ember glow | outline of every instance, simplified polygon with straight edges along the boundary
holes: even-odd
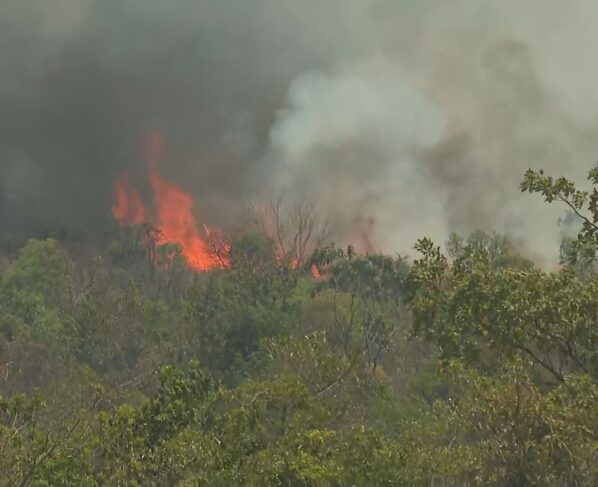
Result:
[[[154,200],[153,212],[148,212],[143,205],[138,190],[130,185],[127,175],[121,175],[116,181],[114,187],[114,201],[112,211],[116,220],[123,225],[134,225],[146,222],[152,223],[160,232],[158,244],[175,243],[181,247],[181,252],[189,267],[197,271],[205,271],[229,266],[228,254],[230,249],[224,242],[220,232],[198,223],[194,214],[195,205],[192,197],[181,188],[161,177],[158,171],[158,164],[161,158],[163,140],[161,134],[151,134],[148,139],[146,157],[149,173],[149,179],[153,190]]]

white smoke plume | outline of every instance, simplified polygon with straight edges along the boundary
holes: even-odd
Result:
[[[445,196],[440,194],[428,199],[420,192],[428,176],[425,167],[418,163],[419,152],[441,142],[444,129],[441,110],[398,66],[376,58],[329,75],[313,73],[300,76],[290,85],[287,110],[280,111],[271,132],[272,157],[283,165],[277,186],[292,188],[290,193],[315,199],[331,221],[336,223],[342,240],[352,241],[351,221],[355,222],[356,231],[363,219],[374,217],[375,238],[379,245],[383,241],[385,249],[408,248],[415,234],[431,234],[441,238],[447,229],[442,220],[437,217],[443,210]]]
[[[587,80],[598,81],[596,69],[588,68],[582,52],[598,42],[590,21],[598,9],[593,2],[507,2],[456,1],[452,2],[421,2],[417,8],[403,3],[373,2],[372,12],[379,8],[380,29],[375,50],[350,65],[338,65],[324,72],[303,75],[290,84],[286,109],[280,112],[270,134],[273,157],[282,162],[282,181],[298,190],[298,197],[314,191],[334,221],[350,222],[351,218],[371,216],[376,222],[373,236],[382,250],[406,249],[419,235],[429,235],[441,242],[448,232],[480,229],[508,234],[530,254],[544,263],[555,260],[559,232],[556,222],[561,212],[517,191],[523,173],[529,166],[581,178],[595,160],[598,98]]]

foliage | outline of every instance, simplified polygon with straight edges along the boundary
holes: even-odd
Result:
[[[551,203],[556,201],[564,204],[581,222],[581,228],[576,239],[569,241],[569,248],[565,255],[567,263],[575,263],[579,258],[589,261],[595,261],[598,247],[598,164],[588,172],[587,178],[592,186],[591,191],[578,189],[575,183],[564,177],[554,178],[545,174],[543,170],[535,171],[531,169],[527,171],[521,184],[521,190],[542,195],[547,203]]]
[[[315,291],[328,293],[332,298],[334,334],[348,356],[362,352],[374,370],[378,365],[382,354],[388,350],[392,337],[400,327],[404,317],[402,302],[408,268],[404,260],[378,255],[358,256],[350,246],[346,252],[340,249],[328,248],[315,252],[309,264],[316,266],[320,275],[330,276],[321,282]]]
[[[414,317],[414,329],[436,343],[443,358],[460,358],[489,367],[517,357],[524,358],[547,375],[545,379],[563,382],[568,374],[581,371],[598,378],[598,340],[596,295],[598,297],[598,279],[580,281],[568,270],[550,274],[534,269],[526,271],[495,267],[488,255],[477,253],[459,258],[451,264],[429,240],[422,240],[417,245],[423,257],[414,264],[411,276],[411,300]]]
[[[521,188],[567,204],[582,230],[561,245],[562,268],[552,272],[536,267],[507,237],[480,232],[449,236],[445,253],[428,238],[417,242],[417,260],[380,255],[359,255],[351,248],[312,248],[326,230],[310,207],[298,207],[286,223],[278,206],[258,214],[257,224],[230,243],[230,268],[199,274],[187,270],[177,245],[158,245],[159,230],[146,225],[117,231],[85,252],[71,249],[69,240],[31,240],[18,251],[0,255],[0,485],[276,486],[465,485],[594,485],[598,479],[598,277],[596,270],[598,193],[579,191],[572,182],[529,170]],[[595,187],[598,183],[598,168],[588,178]]]

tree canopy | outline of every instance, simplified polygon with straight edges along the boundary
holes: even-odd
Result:
[[[314,229],[319,223],[311,208],[298,213],[286,228],[274,211],[279,230],[270,236],[265,222],[239,235],[230,245],[231,266],[200,274],[188,270],[177,246],[158,244],[152,228],[111,229],[111,238],[87,252],[77,251],[68,239],[31,239],[16,254],[9,245],[1,251],[0,282],[0,485],[277,486],[472,485],[594,485],[598,480],[598,277],[595,267],[598,245],[598,166],[587,175],[591,190],[580,190],[573,182],[530,170],[525,175],[520,189],[563,204],[580,230],[562,241],[560,269],[544,270],[520,252],[507,236],[475,232],[470,235],[451,235],[443,246],[424,237],[416,243],[417,257],[366,255],[332,246],[312,249],[305,236],[290,240],[288,228]]]

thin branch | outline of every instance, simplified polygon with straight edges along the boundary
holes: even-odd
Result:
[[[340,376],[326,384],[326,385],[316,391],[316,396],[318,397],[324,394],[333,387],[337,384],[341,382],[352,370],[356,364],[358,355],[357,354],[346,369],[346,370],[342,372]]]
[[[83,415],[80,415],[75,421],[62,438],[56,440],[53,445],[49,446],[49,434],[46,438],[42,454],[34,458],[31,466],[27,474],[26,474],[18,485],[22,487],[26,485],[35,472],[36,467],[53,454],[65,441],[69,439],[83,421]],[[88,409],[86,412],[90,412],[98,406],[102,400],[100,396]]]
[[[577,216],[583,220],[595,230],[598,231],[598,225],[590,220],[590,219],[581,213],[579,211],[570,201],[565,198],[561,196],[559,196],[559,200],[560,200],[566,204]]]
[[[536,355],[532,350],[525,346],[521,345],[517,345],[516,347],[530,356],[534,360],[539,364],[546,370],[552,374],[560,383],[565,383],[565,380],[563,376],[553,368],[546,362]]]

